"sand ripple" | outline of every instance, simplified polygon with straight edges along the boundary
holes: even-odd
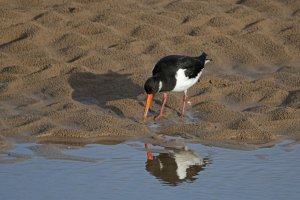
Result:
[[[6,136],[41,141],[77,140],[95,142],[105,137],[126,138],[146,135],[154,130],[139,122],[142,116],[144,101],[143,85],[157,59],[168,54],[179,54],[198,55],[204,50],[214,61],[206,70],[198,84],[189,91],[191,104],[188,108],[189,117],[182,121],[176,114],[180,112],[181,94],[171,94],[167,106],[167,118],[157,122],[158,127],[155,131],[162,134],[179,135],[199,141],[235,141],[249,143],[266,143],[285,135],[296,139],[300,139],[300,65],[300,1],[263,0],[214,1],[176,1],[172,0],[154,1],[55,1],[25,1],[5,0],[0,2],[0,128],[1,138]],[[152,108],[152,112],[158,112],[161,102],[158,94]]]

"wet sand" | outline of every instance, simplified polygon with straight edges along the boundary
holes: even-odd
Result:
[[[114,142],[145,137],[153,134],[174,135],[183,137],[191,141],[209,144],[218,144],[265,145],[287,137],[296,140],[300,138],[300,1],[269,0],[241,1],[154,1],[86,1],[82,0],[70,1],[5,0],[0,3],[0,151],[9,147],[10,141],[24,141],[70,143]],[[155,122],[151,118],[144,124],[139,122],[143,113],[145,97],[143,86],[144,82],[151,74],[152,67],[159,58],[171,54],[199,55],[204,51],[215,61],[208,64],[199,82],[188,91],[190,104],[187,109],[187,115],[183,120],[178,115],[181,107],[182,93],[173,93],[169,95],[165,118]],[[161,106],[161,95],[156,95],[150,114],[153,118]]]

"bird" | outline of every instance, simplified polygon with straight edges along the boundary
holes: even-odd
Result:
[[[199,56],[195,57],[182,55],[169,55],[160,59],[155,65],[152,71],[152,77],[148,78],[144,85],[147,97],[144,114],[144,121],[146,120],[151,103],[154,95],[158,93],[163,93],[163,97],[162,106],[160,111],[158,115],[154,117],[155,120],[163,116],[164,108],[167,101],[167,92],[184,92],[182,107],[181,116],[184,116],[186,103],[187,103],[187,90],[195,84],[199,79],[201,75],[205,65],[206,64],[213,60],[209,59],[207,54],[204,52]]]
[[[154,156],[151,151],[157,151],[154,149],[150,149],[149,143],[145,148],[147,151],[147,160],[145,164],[145,168],[150,174],[154,176],[159,180],[165,183],[175,186],[183,182],[192,182],[197,179],[194,177],[201,171],[205,169],[210,162],[209,157],[203,157],[196,152],[187,148],[187,147],[181,149],[169,147],[164,147],[164,149],[157,152],[155,152],[159,154]]]

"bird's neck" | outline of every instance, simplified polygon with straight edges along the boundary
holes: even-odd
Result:
[[[159,93],[161,91],[163,84],[163,82],[161,81],[159,81]]]

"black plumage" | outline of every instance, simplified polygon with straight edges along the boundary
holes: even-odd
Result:
[[[176,74],[179,69],[185,69],[185,75],[189,78],[196,78],[201,71],[204,67],[205,62],[207,54],[203,53],[202,55],[198,57],[194,57],[179,55],[170,55],[163,58],[158,61],[154,68],[152,72],[152,77],[155,77],[161,81],[162,81],[162,87],[160,91],[158,92],[171,91],[175,88],[176,82]]]

